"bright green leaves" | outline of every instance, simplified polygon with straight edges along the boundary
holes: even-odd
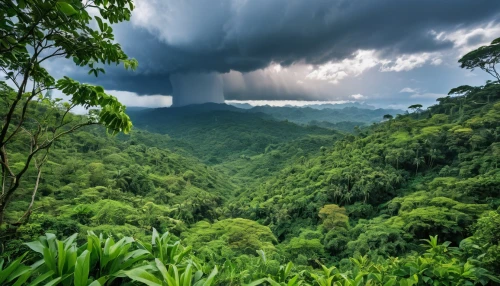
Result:
[[[129,20],[131,16],[131,12],[134,8],[133,1],[129,0],[96,0],[92,2],[94,2],[97,6],[101,7],[105,7],[105,9],[99,9],[102,17],[110,22],[111,24]]]
[[[441,245],[437,243],[437,237],[431,237],[428,241],[430,247],[428,251],[422,255],[418,256],[409,256],[402,259],[395,258],[386,260],[385,262],[376,262],[372,261],[366,256],[359,256],[355,258],[350,258],[351,267],[349,271],[342,273],[335,267],[328,268],[324,265],[322,274],[311,273],[312,277],[317,284],[326,286],[335,285],[475,285],[479,282],[484,285],[489,281],[497,281],[486,270],[476,266],[470,261],[463,263],[456,258],[460,255],[455,252],[442,252],[448,249],[449,242]],[[438,252],[433,251],[440,248]]]
[[[132,127],[132,123],[128,115],[125,114],[125,110],[124,106],[119,103],[114,97],[110,96],[105,100],[108,104],[102,107],[101,111],[99,114],[99,122],[112,132],[113,136],[114,135],[120,132],[127,134],[129,133]]]
[[[90,285],[94,286],[103,285],[108,281],[111,281],[117,277],[124,277],[124,271],[147,259],[149,252],[139,249],[130,250],[134,243],[134,239],[130,237],[125,237],[116,242],[110,237],[105,239],[90,232],[88,236],[88,243],[78,249],[75,241],[77,233],[64,240],[60,241],[52,234],[40,237],[38,241],[26,243],[32,250],[42,255],[43,259],[33,265],[30,269],[34,269],[41,267],[43,274],[39,276],[34,280],[33,285],[43,282],[56,285],[61,282],[66,285],[85,286]],[[0,272],[0,280],[2,276],[4,272]],[[13,269],[18,263],[15,265],[11,264]],[[20,261],[24,256],[19,259]]]
[[[92,232],[88,232],[87,243],[80,247],[75,244],[77,233],[60,242],[53,234],[47,234],[35,242],[26,243],[32,250],[42,255],[43,259],[29,267],[21,263],[26,254],[21,256],[4,268],[4,261],[0,259],[0,284],[5,285],[20,285],[30,278],[33,286],[42,283],[46,285],[64,285],[87,286],[112,285],[114,279],[127,277],[146,285],[155,286],[212,286],[218,272],[217,267],[212,268],[211,273],[204,277],[202,266],[192,260],[189,255],[191,247],[185,248],[181,247],[178,240],[174,240],[168,232],[160,236],[154,229],[153,245],[144,244],[136,241],[130,237],[123,237],[116,243],[112,237],[105,238],[101,235],[97,236]],[[39,267],[40,270],[36,277],[31,277]],[[168,243],[171,239],[173,243]]]
[[[203,272],[196,269],[194,263],[189,263],[185,266],[180,266],[177,264],[168,264],[167,266],[157,258],[152,263],[148,265],[135,268],[124,272],[130,279],[140,282],[149,286],[161,286],[165,285],[172,286],[210,286],[214,283],[218,270],[215,266],[207,278],[202,278]],[[159,273],[159,277],[151,273]]]
[[[133,70],[137,69],[138,65],[138,61],[135,59],[127,59],[129,60],[124,60],[122,61],[126,70]]]
[[[150,254],[155,259],[149,265],[132,269],[124,273],[133,280],[138,281],[151,286],[167,285],[178,286],[210,286],[214,281],[215,277],[218,272],[217,267],[213,268],[212,272],[207,278],[203,278],[203,271],[201,271],[201,266],[191,260],[188,255],[191,253],[191,247],[185,247],[181,246],[179,241],[173,238],[171,234],[167,232],[161,235],[153,228],[151,244],[138,241],[138,248]]]
[[[54,283],[56,284],[60,281],[64,281],[69,278],[71,278],[71,274],[75,269],[75,264],[77,264],[77,250],[73,243],[77,235],[75,234],[62,241],[57,240],[54,234],[47,234],[44,236],[40,237],[38,241],[27,243],[25,244],[34,251],[41,254],[44,257],[40,261],[34,264],[35,265],[41,266],[44,271],[38,278],[34,280],[33,285],[36,285],[45,281],[49,281],[47,285]]]
[[[90,262],[90,253],[88,250],[84,250],[77,259],[75,267],[74,278],[74,285],[77,286],[87,286],[87,282],[89,274]]]
[[[59,10],[68,16],[71,16],[78,13],[77,10],[74,9],[72,5],[63,0],[59,0],[56,5]]]
[[[139,267],[125,272],[126,275],[131,279],[140,282],[149,286],[161,286],[163,285],[161,280],[159,279],[154,275],[147,271],[147,269],[151,269],[151,266],[147,266],[143,267]],[[171,285],[176,285],[174,284],[168,284]]]
[[[100,109],[92,114],[89,120],[99,123],[106,127],[112,134],[116,134],[120,132],[127,133],[131,131],[132,123],[125,111],[125,106],[120,103],[115,97],[104,93],[104,89],[99,86],[95,86],[87,84],[82,84],[67,77],[65,77],[57,82],[56,87],[61,90],[65,94],[71,96],[71,104],[84,106],[86,108],[95,108]]]
[[[115,278],[134,280],[140,284],[151,286],[196,286],[229,285],[229,280],[225,280],[229,271],[234,272],[235,267],[229,260],[224,265],[221,275],[217,276],[219,272],[217,266],[200,265],[197,258],[192,256],[182,256],[182,247],[172,255],[168,255],[169,262],[162,261],[162,251],[173,245],[178,245],[179,241],[167,233],[161,235],[153,228],[152,244],[145,244],[125,236],[116,243],[111,237],[105,238],[89,231],[87,243],[78,248],[75,242],[76,234],[63,241],[59,241],[51,234],[41,237],[37,243],[29,243],[30,248],[44,255],[44,259],[30,267],[21,264],[26,254],[4,267],[4,261],[0,259],[0,284],[5,285],[20,285],[26,281],[32,281],[30,285],[37,285],[43,282],[46,286],[61,283],[65,285],[85,286],[112,285]],[[438,237],[434,236],[427,240],[428,250],[420,255],[410,255],[401,259],[395,258],[371,260],[368,256],[351,257],[344,265],[350,270],[343,272],[335,266],[329,267],[321,265],[321,269],[309,269],[297,271],[291,262],[273,270],[261,265],[267,265],[269,261],[257,258],[261,263],[254,265],[245,264],[246,269],[242,269],[240,282],[232,285],[264,285],[281,286],[322,285],[327,286],[340,285],[439,285],[475,285],[479,283],[486,285],[489,281],[500,282],[485,269],[478,266],[475,260],[462,261],[463,252],[462,247],[455,249],[449,247],[450,243],[438,244]],[[40,269],[36,277],[30,278],[36,269]],[[204,277],[204,269],[210,271],[209,275]],[[156,246],[161,243],[162,247],[153,251]]]
[[[16,285],[22,285],[30,276],[33,269],[29,267],[24,265],[21,263],[27,252],[13,261],[8,265],[3,265],[6,264],[3,258],[0,259],[0,284],[3,285],[7,284],[9,282],[14,282],[15,280]]]

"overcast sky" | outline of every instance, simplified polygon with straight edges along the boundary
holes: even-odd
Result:
[[[136,72],[125,71],[121,68],[109,67],[105,75],[95,79],[65,60],[54,60],[46,67],[57,76],[67,74],[80,80],[99,84],[110,90],[129,106],[168,106],[173,100],[178,106],[194,102],[232,100],[245,101],[251,100],[308,101],[359,101],[383,107],[405,107],[412,103],[432,104],[436,98],[444,96],[451,88],[462,84],[481,85],[489,78],[480,71],[472,72],[460,69],[457,61],[461,55],[500,36],[500,1],[496,0],[243,0],[137,0],[131,21],[114,27],[117,41],[121,43],[126,53],[140,62]]]

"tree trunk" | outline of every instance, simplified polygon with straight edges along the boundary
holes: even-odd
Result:
[[[27,220],[26,221],[26,223],[29,219],[36,195],[38,189],[42,171],[41,169],[42,167],[40,166],[38,170],[38,172],[36,182],[34,187],[30,204],[28,207],[27,211],[25,213],[18,221],[18,222],[22,222],[23,219]]]

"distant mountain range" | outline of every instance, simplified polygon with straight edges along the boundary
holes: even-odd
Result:
[[[173,130],[179,131],[179,127],[198,118],[207,118],[207,113],[213,118],[224,118],[230,121],[232,120],[237,121],[243,118],[247,119],[254,118],[265,119],[263,120],[287,121],[302,125],[320,126],[319,127],[351,132],[355,126],[361,126],[382,121],[382,117],[386,114],[396,115],[405,112],[401,110],[391,109],[377,109],[372,106],[355,102],[356,103],[332,104],[320,104],[301,107],[293,106],[286,106],[280,107],[265,105],[267,106],[255,106],[245,103],[219,104],[213,103],[209,103],[170,108],[147,109],[140,107],[134,107],[128,108],[128,112],[131,113],[135,124],[146,125],[151,127],[160,125],[162,130],[168,126],[171,132]],[[232,116],[227,116],[229,111]],[[252,117],[248,114],[254,114]]]
[[[395,115],[404,111],[391,109],[367,109],[356,107],[345,107],[341,108],[319,107],[314,108],[309,106],[305,107],[281,107],[259,106],[248,110],[248,112],[261,112],[272,116],[278,120],[288,120],[300,124],[313,124],[316,122],[338,123],[343,122],[356,122],[360,125],[369,124],[382,121],[382,117],[387,114]]]
[[[254,106],[248,103],[235,103],[230,102],[226,103],[226,104],[242,109],[250,109],[254,107]]]
[[[301,106],[287,105],[282,106],[285,107],[308,108],[319,109],[342,109],[348,107],[356,107],[362,109],[369,109],[373,110],[377,108],[376,107],[364,103],[354,102],[346,102],[348,103],[344,103],[332,104],[331,103],[325,104],[314,104]],[[243,109],[250,109],[256,107],[248,103],[241,103],[227,102],[226,104],[234,106]],[[280,108],[276,106],[271,106],[271,107],[275,107]],[[270,106],[268,105],[263,105],[266,106]]]

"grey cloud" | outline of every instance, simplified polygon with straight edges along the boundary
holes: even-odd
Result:
[[[139,60],[139,69],[133,73],[111,67],[106,75],[97,79],[77,75],[83,79],[103,84],[106,88],[128,90],[143,94],[172,94],[172,85],[168,79],[171,74],[216,72],[227,73],[231,70],[249,72],[267,67],[272,62],[287,66],[300,62],[315,65],[348,57],[357,49],[375,49],[382,55],[396,55],[423,52],[432,52],[452,48],[453,42],[438,40],[429,31],[449,31],[458,28],[464,28],[495,20],[500,11],[500,0],[406,0],[273,0],[171,1],[149,0],[138,0],[138,8],[130,22],[116,26],[117,39],[129,55]],[[304,98],[299,87],[292,91],[275,90],[286,85],[268,85],[269,89],[259,88],[257,80],[247,75],[247,85],[258,91],[259,97],[274,98],[283,93],[295,98]],[[245,97],[231,90],[229,81],[225,79],[225,91],[233,98]]]
[[[317,100],[321,98],[316,92],[296,82],[297,79],[287,73],[278,74],[268,70],[260,70],[247,73],[232,72],[223,75],[224,83],[224,95],[226,99],[235,100],[265,100],[269,99],[280,100]]]
[[[467,45],[470,46],[474,46],[479,44],[483,42],[484,42],[485,35],[483,34],[479,34],[472,36],[468,38],[467,39]]]
[[[197,73],[193,74],[189,73],[181,74],[170,74],[170,80],[174,96],[173,99],[173,106],[182,106],[192,104],[196,104],[208,102],[220,103],[224,103],[224,99],[222,77],[220,74],[212,72],[213,73]]]

